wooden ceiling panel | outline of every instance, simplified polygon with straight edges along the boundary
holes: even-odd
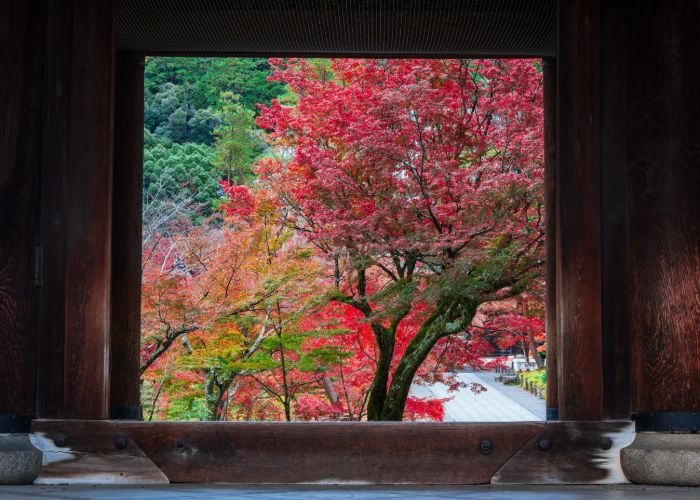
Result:
[[[214,0],[117,0],[117,48],[152,54],[268,55],[423,56],[515,56],[534,57],[555,55],[557,40],[556,32],[557,0],[242,0],[236,1]]]

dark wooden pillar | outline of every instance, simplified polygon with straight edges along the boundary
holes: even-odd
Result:
[[[138,369],[140,360],[140,340],[141,228],[143,140],[144,56],[128,52],[118,52],[116,59],[114,147],[113,186],[113,215],[111,281],[111,372],[115,375],[110,378],[110,418],[123,419],[140,419],[140,374]]]
[[[627,40],[626,88],[627,112],[627,203],[630,291],[630,316],[633,387],[633,411],[639,414],[666,412],[700,412],[700,119],[700,10],[697,3],[677,0],[638,3],[628,9],[625,35]],[[700,421],[696,413],[695,427]]]
[[[544,192],[545,214],[546,225],[545,230],[545,276],[546,288],[545,303],[546,315],[547,373],[547,389],[546,398],[547,420],[558,420],[557,328],[556,271],[556,182],[557,175],[556,152],[556,59],[546,57],[543,61],[544,99],[545,152]]]
[[[628,313],[628,276],[626,230],[626,195],[625,182],[627,155],[626,145],[625,88],[626,43],[624,33],[624,26],[627,21],[623,0],[608,0],[601,3],[601,65],[600,69],[601,91],[601,250],[602,254],[601,277],[601,309],[604,417],[610,419],[628,419],[631,413],[630,372],[629,354],[630,344]]]
[[[584,0],[560,1],[559,8],[559,51],[557,59],[557,95],[558,99],[557,124],[557,242],[557,304],[559,315],[557,324],[558,406],[559,418],[563,420],[600,420],[603,416],[602,387],[601,312],[601,225],[600,200],[600,117],[599,74],[600,69],[599,14],[597,3]]]
[[[3,2],[0,6],[0,66],[3,70],[0,82],[0,188],[0,433],[3,432],[3,415],[34,414],[36,393],[37,306],[38,286],[40,282],[41,256],[38,250],[39,184],[41,163],[41,125],[43,42],[46,17],[40,2],[22,2]]]
[[[114,1],[64,0],[49,0],[45,76],[45,97],[42,187],[42,245],[44,258],[40,324],[41,346],[39,414],[45,417],[99,419],[108,417],[109,387],[109,300],[112,178],[112,126],[114,63]]]

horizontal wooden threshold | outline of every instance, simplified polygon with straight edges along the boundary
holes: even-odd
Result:
[[[59,444],[73,456],[72,463],[79,464],[81,456],[139,454],[149,459],[171,482],[181,483],[338,484],[459,484],[560,482],[565,483],[625,482],[614,469],[618,462],[619,448],[627,444],[633,431],[630,422],[571,422],[457,423],[389,422],[265,422],[168,422],[35,420],[32,429],[44,442]],[[112,473],[120,474],[117,465],[112,467]]]

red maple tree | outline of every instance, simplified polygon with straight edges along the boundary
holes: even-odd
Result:
[[[181,224],[161,233],[145,246],[142,369],[148,388],[150,413],[162,418],[251,419],[443,420],[445,400],[410,397],[412,384],[444,383],[454,390],[461,387],[452,373],[466,366],[485,368],[483,360],[493,349],[519,343],[533,351],[544,340],[536,293],[523,294],[533,284],[539,287],[544,225],[542,201],[543,142],[541,72],[531,60],[273,60],[274,79],[287,84],[291,93],[283,101],[261,108],[257,124],[267,131],[272,154],[256,163],[257,179],[249,185],[222,184],[228,200],[222,206],[224,216],[215,223]],[[474,316],[490,310],[476,326]]]
[[[531,60],[336,60],[328,67],[315,65],[303,59],[272,60],[276,68],[274,78],[288,84],[297,101],[289,107],[276,102],[262,110],[257,123],[267,131],[280,156],[262,161],[257,168],[262,183],[277,194],[286,223],[308,239],[326,258],[336,288],[333,300],[357,309],[371,329],[375,340],[376,361],[367,404],[368,420],[401,420],[412,382],[437,343],[449,337],[460,337],[468,344],[474,339],[468,328],[479,304],[519,294],[539,271],[542,260],[542,105],[541,74]],[[418,323],[407,340],[399,334],[410,317]],[[470,363],[478,363],[464,349],[463,356]],[[424,314],[413,314],[417,306]]]

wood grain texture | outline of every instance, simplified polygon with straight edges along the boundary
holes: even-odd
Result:
[[[629,445],[634,439],[634,425],[628,421],[610,421],[606,422],[548,422],[537,436],[530,441],[509,460],[493,477],[493,484],[616,484],[628,482],[621,469],[619,457],[621,448]],[[544,446],[541,440],[546,440],[548,447]]]
[[[32,422],[32,443],[44,453],[44,468],[34,484],[165,484],[169,481],[135,443],[112,422],[106,421],[45,421],[40,420]],[[115,438],[124,439],[119,448],[115,444]],[[57,445],[56,440],[58,436],[65,441]]]
[[[131,53],[117,52],[116,63],[113,187],[113,205],[112,244],[111,251],[110,372],[115,375],[110,377],[110,413],[112,418],[140,418],[140,373],[141,260],[142,234],[141,216],[143,172],[144,68],[144,59],[142,55]]]
[[[32,421],[31,433],[39,433],[45,438],[53,442],[59,434],[66,441],[59,447],[68,449],[73,453],[120,454],[132,454],[138,456],[145,456],[144,452],[131,440],[127,440],[127,446],[121,450],[115,447],[114,439],[118,436],[127,434],[119,428],[116,421],[105,420],[43,419],[37,419]]]
[[[557,142],[558,169],[557,174],[557,304],[559,312],[557,327],[558,403],[559,417],[563,420],[600,420],[603,415],[602,391],[601,306],[600,137],[599,56],[599,15],[597,3],[583,0],[559,3],[559,52],[557,60],[558,99]]]
[[[0,6],[0,66],[3,70],[0,80],[0,183],[0,346],[0,414],[35,413],[37,322],[36,255],[39,188],[41,126],[43,45],[33,41],[42,39],[45,18],[34,15],[33,9],[39,7],[42,2],[3,2]]]
[[[556,229],[557,173],[556,140],[557,123],[556,62],[556,58],[544,58],[543,63],[544,121],[544,131],[545,147],[544,158],[545,162],[544,171],[545,238],[545,278],[546,290],[545,294],[547,363],[547,379],[546,408],[556,410],[558,406],[557,347],[558,340],[557,331],[556,244]]]
[[[425,484],[477,484],[490,482],[492,475],[525,443],[537,434],[543,424],[533,423],[460,424],[456,423],[295,423],[171,422],[147,423],[125,422],[119,425],[168,477],[171,482],[290,483],[334,483],[389,484],[402,483]],[[480,443],[487,439],[493,443],[493,450],[487,455],[480,453]]]
[[[72,13],[67,1],[64,5],[48,0],[47,9],[46,49],[47,53],[44,68],[44,107],[42,120],[46,125],[42,142],[43,158],[41,176],[41,240],[43,248],[43,283],[40,293],[40,311],[39,320],[40,342],[39,348],[37,413],[41,416],[63,416],[64,397],[65,317],[65,201],[67,197],[66,165],[68,160],[66,145],[68,141],[69,124],[68,120],[70,88],[70,51],[66,49],[70,43],[70,33],[66,27],[70,25]]]
[[[634,411],[700,411],[700,122],[698,118],[700,110],[700,10],[696,2],[674,1],[650,2],[627,8],[625,30],[628,49],[626,71],[627,125],[627,204],[630,282],[630,324],[632,339],[632,371],[634,379]]]
[[[58,416],[78,418],[106,418],[108,413],[109,297],[111,217],[111,194],[114,25],[114,2],[68,1],[50,0],[49,5],[48,50],[45,85],[45,125],[42,210],[45,266],[50,269],[42,293],[42,357],[44,361],[39,384],[42,388],[40,413],[45,416]]]
[[[627,18],[624,8],[625,0],[610,0],[601,3],[601,113],[601,208],[602,214],[601,317],[603,360],[604,418],[630,418],[631,410],[630,369],[629,355],[630,349],[628,303],[628,281],[626,223],[626,199],[625,178],[627,155],[625,109],[625,39],[623,26]]]

